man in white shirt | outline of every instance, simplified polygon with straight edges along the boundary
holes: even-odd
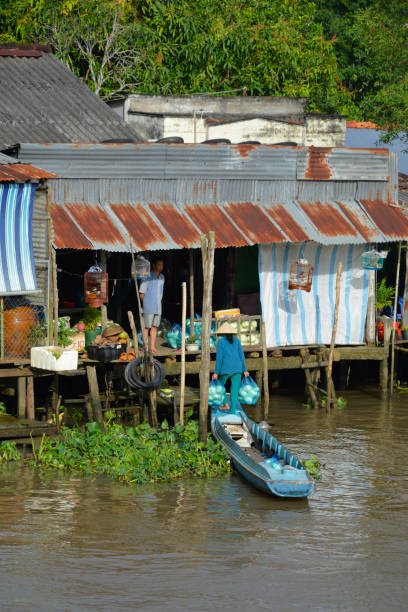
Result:
[[[140,288],[140,296],[143,302],[143,309],[145,328],[144,332],[147,343],[150,330],[150,346],[152,353],[157,353],[156,345],[157,329],[160,325],[162,310],[162,299],[165,279],[162,273],[163,267],[163,261],[160,257],[153,261],[151,274],[148,278],[142,281]]]

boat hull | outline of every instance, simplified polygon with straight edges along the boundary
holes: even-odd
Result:
[[[220,441],[230,456],[232,464],[236,471],[252,485],[264,493],[286,498],[304,498],[310,495],[314,487],[314,482],[299,460],[292,454],[270,434],[248,418],[241,408],[234,412],[226,412],[214,411],[212,415],[211,424],[214,437]],[[246,448],[236,442],[228,432],[231,427],[241,428],[246,434],[251,442]],[[282,469],[275,470],[263,459],[276,453],[281,457]],[[255,453],[250,447],[256,447]]]

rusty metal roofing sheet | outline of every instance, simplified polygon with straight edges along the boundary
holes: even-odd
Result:
[[[58,175],[50,173],[30,165],[21,163],[20,161],[12,157],[0,153],[0,182],[8,182],[25,181],[52,178],[57,178]]]
[[[408,217],[404,211],[381,201],[318,202],[308,203],[294,201],[286,204],[257,204],[245,202],[194,205],[162,203],[104,203],[100,205],[89,205],[82,203],[72,203],[65,206],[53,203],[51,211],[55,234],[55,244],[58,248],[103,249],[110,251],[130,251],[129,238],[136,250],[161,250],[179,248],[198,248],[200,235],[211,230],[215,230],[217,247],[242,246],[272,242],[301,242],[311,240],[324,244],[360,244],[406,239],[408,235]]]
[[[364,149],[308,147],[298,149],[297,179],[326,181],[331,180],[364,180],[387,181],[389,177],[389,151],[385,149]]]
[[[385,241],[402,240],[406,240],[408,237],[408,217],[406,213],[396,205],[391,205],[383,201],[369,200],[360,200],[361,205],[381,232],[385,239]]]
[[[56,204],[51,204],[51,215],[54,232],[54,243],[57,248],[88,249],[94,249],[93,245],[85,236],[82,230],[77,226],[68,213],[64,210],[63,206]]]

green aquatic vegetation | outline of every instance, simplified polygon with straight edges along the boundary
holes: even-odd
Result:
[[[0,462],[16,461],[20,461],[21,458],[15,442],[13,441],[3,441],[0,445]]]
[[[209,436],[205,447],[198,439],[198,424],[194,421],[189,422],[184,426],[178,425],[171,429],[165,420],[158,429],[154,429],[145,423],[136,427],[128,427],[108,422],[104,434],[97,423],[88,423],[84,431],[77,428],[63,430],[62,436],[59,440],[43,437],[39,450],[33,452],[34,463],[66,470],[82,472],[86,474],[103,474],[130,484],[140,484],[158,481],[167,481],[184,476],[211,477],[230,471],[230,465],[228,456],[221,446]]]
[[[311,454],[309,459],[302,461],[303,466],[307,469],[311,477],[316,480],[321,480],[322,476],[320,470],[321,464],[319,460],[316,456]]]

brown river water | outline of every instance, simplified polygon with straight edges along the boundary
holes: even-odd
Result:
[[[373,391],[344,393],[349,406],[326,417],[324,411],[314,412],[289,399],[273,399],[270,414],[274,435],[303,459],[311,451],[324,463],[323,476],[309,500],[281,500],[260,494],[234,474],[212,480],[190,480],[129,488],[103,477],[91,478],[9,465],[0,466],[0,610],[49,611],[98,610],[187,611],[224,611],[259,610],[317,612],[408,610],[408,395],[396,396],[391,406],[381,402]]]

